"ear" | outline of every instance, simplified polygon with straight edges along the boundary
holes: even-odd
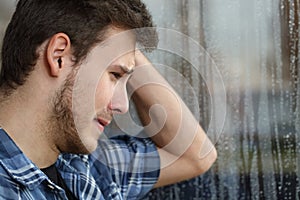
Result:
[[[61,71],[66,67],[67,63],[71,63],[72,54],[71,51],[71,43],[69,38],[67,34],[61,33],[56,33],[50,40],[48,44],[47,51],[47,58],[49,69],[51,76],[58,77]]]

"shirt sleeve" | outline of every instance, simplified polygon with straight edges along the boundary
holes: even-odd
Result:
[[[92,168],[91,170],[93,174],[100,174],[110,178],[106,184],[108,186],[110,181],[117,184],[124,199],[140,199],[146,195],[151,190],[158,179],[160,171],[160,161],[156,146],[154,144],[150,139],[144,139],[123,135],[121,136],[117,136],[109,139],[99,140],[99,144],[97,150],[91,155],[92,159]],[[103,177],[98,179],[103,186]]]

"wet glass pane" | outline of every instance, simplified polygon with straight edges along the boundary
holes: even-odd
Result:
[[[174,29],[189,36],[201,44],[215,62],[222,76],[226,93],[226,118],[221,134],[208,133],[215,143],[218,151],[218,159],[209,172],[197,178],[153,191],[146,199],[290,199],[299,199],[300,192],[299,183],[300,170],[299,155],[300,96],[299,69],[299,2],[286,0],[255,0],[251,1],[229,0],[167,0],[163,1],[153,0],[146,0],[158,27],[162,27]],[[206,130],[212,123],[213,129],[218,125],[215,120],[221,113],[214,109],[214,103],[211,98],[206,79],[192,71],[193,67],[183,61],[178,62],[178,58],[156,55],[163,63],[173,63],[172,67],[184,75],[191,85],[198,98],[199,112],[199,121]],[[183,43],[182,48],[186,51],[192,52],[188,45],[184,45],[184,41],[159,41],[162,42]],[[188,98],[195,98],[190,94],[186,94],[184,86],[180,90],[188,103]],[[210,70],[211,65],[206,65],[205,74],[209,76],[215,76]],[[199,64],[203,64],[203,59]]]

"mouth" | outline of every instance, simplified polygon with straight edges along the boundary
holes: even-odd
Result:
[[[100,118],[96,118],[95,120],[97,124],[98,129],[102,132],[104,131],[104,128],[110,124],[110,121],[109,121],[105,119]]]

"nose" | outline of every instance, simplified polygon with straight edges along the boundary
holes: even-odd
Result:
[[[109,109],[114,113],[112,114],[124,114],[128,111],[129,107],[129,102],[127,92],[126,85],[127,84],[119,83],[115,86],[113,95],[111,101],[109,105]]]

